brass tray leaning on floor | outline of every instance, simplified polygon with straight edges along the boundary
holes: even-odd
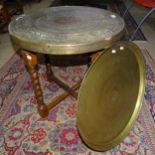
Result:
[[[78,128],[82,138],[86,144],[94,150],[103,151],[110,149],[116,145],[123,140],[131,129],[137,117],[141,107],[144,94],[145,84],[145,65],[143,56],[140,49],[133,43],[126,43],[122,42],[117,44],[106,50],[99,56],[95,62],[91,65],[84,78],[81,85],[78,98],[78,107],[77,122]]]

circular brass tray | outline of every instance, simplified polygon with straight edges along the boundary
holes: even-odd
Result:
[[[78,101],[78,107],[77,122],[78,128],[82,138],[87,145],[93,149],[101,151],[107,150],[113,147],[123,140],[128,133],[131,129],[138,115],[138,113],[141,107],[142,101],[144,95],[145,83],[145,65],[144,60],[142,54],[140,50],[135,44],[131,43],[126,43],[122,42],[113,46],[109,49],[103,52],[96,61],[92,64],[84,78],[79,92]]]
[[[109,47],[112,43],[119,40],[123,36],[124,32],[124,22],[122,18],[118,15],[112,12],[102,9],[94,8],[90,7],[76,6],[60,6],[58,7],[53,7],[44,9],[19,16],[12,21],[9,26],[9,32],[13,42],[17,47],[31,51],[42,53],[57,55],[79,54],[96,51],[102,49]]]

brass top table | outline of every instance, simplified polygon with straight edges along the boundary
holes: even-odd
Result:
[[[99,51],[109,47],[110,45],[119,40],[123,36],[124,32],[124,23],[123,19],[116,14],[107,10],[89,7],[75,6],[62,6],[60,7],[53,7],[26,14],[19,16],[10,23],[9,28],[9,32],[13,43],[17,49],[21,49],[20,53],[30,73],[33,83],[34,90],[37,100],[38,104],[38,108],[39,114],[43,117],[47,116],[49,109],[53,107],[56,103],[52,103],[52,105],[47,107],[44,103],[42,93],[36,68],[37,64],[37,57],[36,53],[40,53],[48,55],[76,55]],[[49,75],[52,74],[54,80],[74,96],[76,96],[75,92],[72,92],[70,88],[66,86],[54,76],[50,68],[50,64],[47,64],[47,72]],[[61,95],[64,97],[66,94]]]
[[[40,52],[41,53],[61,55],[64,54],[77,54],[96,51],[106,48],[113,42],[118,40],[122,37],[124,28],[124,23],[123,19],[116,14],[102,9],[88,7],[74,6],[64,6],[62,7],[56,7],[48,8],[43,10],[28,14],[17,17],[16,19],[12,21],[9,27],[9,31],[15,43],[17,43],[20,47],[30,51]]]

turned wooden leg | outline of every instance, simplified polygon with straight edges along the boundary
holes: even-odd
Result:
[[[46,54],[45,57],[45,62],[46,68],[47,78],[49,82],[50,82],[54,81],[52,79],[53,73],[51,67],[50,61],[48,56]]]
[[[38,111],[41,117],[46,117],[48,114],[48,109],[46,105],[44,104],[43,95],[41,88],[41,86],[39,80],[37,68],[37,57],[36,55],[26,51],[21,51],[21,55],[27,68],[32,80],[33,87],[36,98],[37,99]]]
[[[53,74],[51,67],[51,64],[47,63],[46,64],[46,68],[47,78],[49,82],[50,82],[54,81],[52,80]]]
[[[100,56],[101,52],[96,52],[98,53],[93,53],[91,56],[91,62],[92,62],[96,61],[99,56]]]

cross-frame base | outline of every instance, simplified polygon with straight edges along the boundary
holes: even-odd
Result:
[[[43,92],[41,88],[41,85],[39,80],[38,71],[38,61],[37,54],[27,51],[22,50],[21,52],[20,50],[20,55],[23,60],[26,67],[30,75],[32,81],[33,87],[37,102],[38,113],[39,113],[41,117],[45,117],[48,116],[49,110],[51,109],[68,96],[71,95],[75,97],[77,99],[78,94],[77,94],[76,90],[80,87],[81,81],[82,80],[80,80],[70,88],[69,86],[64,83],[55,76],[52,71],[52,67],[50,63],[49,62],[48,57],[44,57],[46,58],[46,63],[47,75],[48,79],[51,83],[53,81],[55,82],[65,90],[66,91],[53,100],[52,101],[52,102],[47,105],[44,102],[43,96]]]

